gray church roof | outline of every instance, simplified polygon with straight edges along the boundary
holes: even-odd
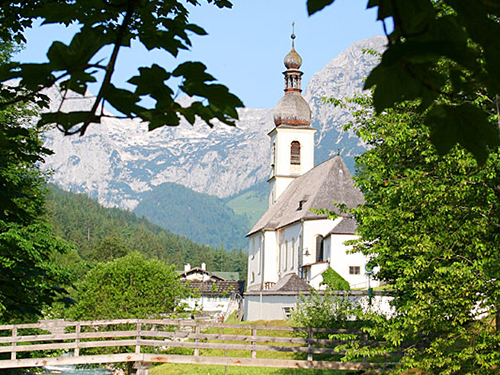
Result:
[[[298,277],[295,273],[291,273],[286,275],[278,280],[278,281],[268,292],[292,292],[307,291],[313,288],[302,279]]]
[[[249,235],[261,230],[275,230],[301,220],[308,220],[326,218],[328,215],[312,213],[311,208],[328,210],[338,212],[338,208],[334,206],[334,201],[345,205],[350,208],[356,207],[363,203],[363,196],[360,190],[354,186],[351,174],[340,156],[335,156],[293,180],[287,188],[278,199],[265,213],[250,231]]]
[[[346,217],[328,233],[331,234],[355,234],[355,232],[357,228],[357,223],[355,219],[351,217]]]

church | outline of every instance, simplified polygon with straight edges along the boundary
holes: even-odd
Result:
[[[351,208],[363,203],[363,196],[360,190],[354,186],[351,175],[339,154],[314,167],[314,135],[316,131],[311,125],[311,110],[301,93],[302,59],[295,49],[294,44],[295,36],[292,32],[292,49],[284,58],[285,72],[285,84],[284,95],[274,109],[275,128],[269,133],[271,149],[269,188],[269,208],[247,235],[249,241],[248,278],[245,296],[245,320],[272,319],[286,319],[295,307],[299,294],[303,294],[312,288],[319,290],[324,288],[322,274],[330,267],[349,282],[351,289],[367,289],[370,277],[365,272],[366,257],[359,253],[351,254],[352,246],[345,245],[345,241],[355,239],[356,221],[345,215],[332,219],[316,210],[339,211],[334,204],[339,203]]]

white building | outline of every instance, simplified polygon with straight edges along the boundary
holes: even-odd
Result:
[[[207,316],[227,319],[231,313],[240,309],[240,305],[242,302],[243,282],[239,281],[239,277],[237,273],[231,272],[222,272],[218,273],[212,272],[206,270],[206,264],[203,262],[200,268],[196,267],[192,268],[190,264],[184,265],[184,272],[180,273],[181,282],[185,283],[191,291],[191,295],[181,300],[181,303],[186,304],[188,309],[197,313],[197,316]]]
[[[363,195],[353,184],[352,178],[341,157],[336,156],[314,167],[314,134],[316,130],[311,127],[311,109],[301,94],[301,58],[294,48],[294,37],[292,33],[292,49],[285,58],[285,94],[275,107],[274,114],[275,128],[270,132],[271,146],[269,208],[248,234],[249,244],[248,277],[245,299],[246,309],[245,316],[246,320],[284,318],[288,311],[295,306],[298,293],[310,288],[321,289],[322,273],[330,267],[348,281],[352,289],[368,287],[368,277],[365,273],[366,258],[361,254],[350,254],[351,247],[344,242],[355,238],[356,222],[344,214],[331,220],[326,213],[318,213],[310,209],[316,209],[340,212],[334,203],[345,204],[349,209],[363,203]]]

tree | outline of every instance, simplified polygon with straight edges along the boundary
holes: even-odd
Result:
[[[72,249],[69,244],[53,235],[53,229],[44,218],[44,205],[46,192],[44,186],[46,177],[40,170],[38,166],[49,151],[43,147],[39,131],[26,125],[27,119],[33,117],[33,112],[25,105],[20,104],[2,109],[0,113],[0,321],[31,320],[40,317],[42,309],[64,295],[62,288],[70,283],[70,273],[65,267],[58,265],[53,258],[58,253],[63,253]],[[9,45],[0,45],[0,49],[4,52],[10,49]]]
[[[413,110],[425,115],[421,120],[432,129],[430,137],[438,152],[442,155],[452,150],[457,143],[472,153],[480,164],[484,164],[490,149],[500,145],[500,138],[497,130],[488,119],[489,112],[471,104],[479,94],[489,99],[490,105],[496,107],[496,116],[500,115],[499,103],[500,89],[500,50],[497,45],[500,35],[500,3],[496,0],[463,1],[459,0],[411,0],[369,0],[367,8],[378,8],[378,20],[383,21],[388,39],[388,44],[380,62],[371,72],[365,84],[365,88],[374,88],[373,105],[378,114],[407,100],[418,100],[419,106]],[[316,13],[336,0],[307,0],[308,14]],[[395,29],[389,33],[386,27],[386,20],[392,20]],[[447,98],[446,103],[439,99],[443,96]],[[449,61],[447,65],[443,66],[443,60]]]
[[[75,319],[149,318],[166,316],[176,311],[179,306],[179,300],[187,294],[186,290],[181,284],[178,276],[173,267],[159,260],[147,260],[140,254],[135,251],[123,257],[107,263],[101,263],[91,270],[78,288],[78,302],[72,309],[71,315]]]
[[[333,291],[346,290],[350,290],[350,286],[348,282],[337,273],[333,268],[330,267],[322,274],[323,280],[320,285],[326,285],[328,289]]]
[[[34,0],[14,0],[0,3],[0,39],[7,42],[25,42],[24,33],[37,20],[41,20],[42,24],[75,24],[80,27],[68,46],[58,41],[53,42],[47,53],[48,62],[39,64],[25,63],[9,63],[0,68],[0,83],[19,78],[19,86],[3,86],[0,92],[2,99],[0,107],[27,100],[46,106],[48,98],[42,93],[44,89],[58,84],[63,92],[63,102],[71,90],[85,96],[89,84],[99,81],[99,90],[90,109],[82,111],[64,112],[60,109],[54,113],[42,113],[39,125],[54,123],[66,134],[84,134],[90,123],[100,123],[103,118],[109,116],[102,108],[112,108],[126,118],[137,117],[149,123],[149,130],[166,125],[173,126],[178,125],[182,116],[193,125],[196,115],[213,127],[213,118],[231,126],[238,117],[236,107],[242,106],[242,102],[223,85],[212,83],[215,79],[206,72],[206,68],[201,62],[186,62],[169,71],[155,63],[149,67],[139,67],[139,74],[127,80],[134,89],[119,88],[113,82],[113,76],[117,63],[120,49],[130,47],[132,42],[138,42],[149,51],[156,49],[176,57],[180,50],[187,49],[191,46],[189,34],[206,35],[201,27],[188,22],[188,8],[178,0],[121,0],[117,1],[87,0],[83,1],[63,0],[44,1]],[[185,108],[175,101],[176,95],[167,82],[180,79],[179,91],[203,101],[195,101]],[[233,6],[228,0],[206,0],[221,8]],[[153,109],[138,103],[146,97],[155,102]],[[198,0],[186,0],[187,4],[193,6],[199,5]],[[108,59],[102,59],[103,54],[108,54]]]
[[[92,251],[90,254],[90,257],[93,261],[104,262],[108,261],[125,256],[129,251],[124,240],[120,237],[116,235],[111,235],[103,238]]]
[[[360,322],[357,318],[361,313],[360,305],[355,303],[351,303],[347,294],[339,294],[330,289],[320,293],[320,292],[311,289],[309,295],[301,296],[295,310],[292,315],[292,322],[293,326],[337,329],[342,328],[359,329]],[[329,334],[322,334],[320,333],[318,337],[328,338]]]
[[[371,264],[381,267],[376,277],[393,289],[396,315],[389,319],[374,317],[376,323],[368,330],[376,336],[383,337],[388,343],[387,350],[395,350],[403,344],[404,354],[400,364],[402,368],[420,368],[434,373],[447,374],[494,374],[500,365],[500,284],[500,153],[498,149],[491,150],[490,155],[484,165],[480,166],[469,152],[458,146],[453,147],[446,156],[441,157],[431,143],[432,130],[423,125],[426,113],[421,113],[418,103],[406,102],[375,116],[368,107],[372,101],[363,97],[353,101],[364,106],[354,111],[356,133],[373,148],[356,159],[357,174],[354,179],[364,194],[365,204],[353,211],[358,224],[359,239],[355,248],[371,258]]]

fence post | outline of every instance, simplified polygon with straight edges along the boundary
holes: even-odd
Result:
[[[149,375],[149,370],[151,367],[151,363],[149,362],[135,361],[137,362],[134,362],[133,368],[135,371],[135,375]]]
[[[140,354],[141,352],[141,347],[139,343],[139,342],[141,338],[140,334],[141,328],[141,322],[139,319],[136,324],[136,343],[135,352],[136,354]]]
[[[257,358],[257,351],[253,349],[251,352],[251,358]],[[254,326],[252,329],[252,337],[256,337],[257,335],[257,330]],[[252,341],[251,343],[253,347],[254,346],[256,345],[256,341]]]
[[[11,356],[11,360],[16,360],[16,348],[15,348],[17,345],[16,341],[15,341],[17,337],[17,328],[15,324],[12,329],[12,347]]]
[[[366,345],[368,340],[368,336],[365,332],[362,336],[364,343],[362,344]],[[367,362],[367,358],[365,355],[362,360],[363,363],[367,363],[368,361]]]
[[[309,361],[313,361],[312,347],[312,343],[313,335],[312,328],[308,328],[308,351],[307,360]]]
[[[75,343],[74,355],[75,357],[79,356],[79,347],[80,341],[79,337],[81,330],[81,326],[80,322],[76,322],[75,328],[75,332],[76,336]]]
[[[225,375],[229,374],[228,373],[228,367],[226,363],[225,368]],[[227,348],[225,348],[224,351],[224,357],[227,357]],[[223,325],[222,330],[222,334],[224,337],[225,333],[225,329]],[[221,341],[225,344],[225,340]]]
[[[195,325],[195,334],[196,338],[195,339],[195,343],[197,343],[199,342],[199,338],[198,337],[200,333],[200,328],[198,320]],[[195,348],[194,351],[194,356],[199,356],[199,348]]]

